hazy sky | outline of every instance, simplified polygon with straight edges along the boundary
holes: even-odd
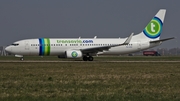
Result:
[[[176,37],[176,39],[165,42],[159,47],[168,48],[179,47],[180,39],[179,41],[180,33],[180,29],[179,25],[180,21],[180,0],[0,0],[0,46],[8,45],[16,41],[24,39],[35,38],[49,37],[56,38],[62,38],[66,37],[71,38],[78,38],[79,36],[87,38],[96,36],[100,38],[117,37],[127,37],[133,32],[137,34],[142,31],[151,19],[158,11],[159,9],[163,8],[167,9],[163,31],[160,38]]]

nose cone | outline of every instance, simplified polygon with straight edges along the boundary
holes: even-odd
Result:
[[[5,51],[10,52],[11,52],[11,47],[9,46],[5,48]]]

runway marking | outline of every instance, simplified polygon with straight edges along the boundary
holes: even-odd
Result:
[[[0,63],[64,63],[62,62],[66,63],[75,62],[81,63],[85,63],[88,62],[88,63],[92,62],[92,63],[96,62],[100,62],[105,63],[105,62],[110,63],[122,63],[124,62],[129,63],[127,62],[132,63],[148,63],[149,62],[156,63],[160,62],[159,63],[165,62],[174,63],[180,62],[180,61],[39,61],[29,60],[25,61],[27,60],[23,61],[19,61],[11,60],[13,61],[10,60],[8,61],[0,61]]]

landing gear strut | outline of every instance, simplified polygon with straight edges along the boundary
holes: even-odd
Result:
[[[22,61],[25,59],[22,57],[19,59]]]
[[[83,60],[86,61],[93,61],[93,57],[91,56],[83,56]]]

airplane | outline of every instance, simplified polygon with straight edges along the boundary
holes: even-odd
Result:
[[[58,58],[82,58],[84,62],[85,61],[92,61],[94,60],[93,56],[100,55],[114,55],[127,54],[144,50],[160,45],[163,42],[172,39],[174,39],[174,37],[162,39],[160,39],[160,37],[162,30],[164,20],[166,12],[166,9],[160,9],[157,13],[143,30],[141,33],[134,35],[134,33],[132,33],[129,37],[125,38],[97,38],[97,35],[93,38],[80,38],[82,37],[76,38],[46,38],[28,39],[17,41],[10,45],[5,48],[6,51],[10,53],[15,55],[15,57],[19,57],[21,61],[25,59],[22,58],[25,56],[58,56]]]

